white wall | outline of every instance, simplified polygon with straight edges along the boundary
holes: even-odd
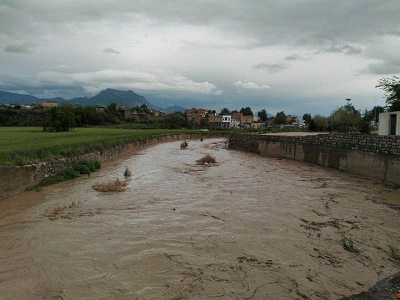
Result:
[[[379,115],[378,134],[381,135],[389,135],[390,131],[390,115],[395,114],[397,115],[396,134],[398,136],[400,136],[400,111],[396,111],[398,112],[390,112],[380,113]]]

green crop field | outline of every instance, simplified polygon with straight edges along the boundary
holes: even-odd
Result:
[[[56,157],[69,156],[86,153],[96,150],[103,150],[110,146],[143,140],[153,137],[175,134],[183,134],[198,133],[209,134],[213,132],[204,132],[196,130],[180,130],[158,129],[121,129],[99,128],[77,128],[69,132],[43,132],[42,128],[36,127],[0,127],[0,165],[18,164],[21,165],[41,161],[47,161]]]

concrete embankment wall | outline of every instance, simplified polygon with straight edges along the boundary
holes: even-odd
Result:
[[[44,162],[36,164],[23,166],[0,166],[0,199],[16,194],[23,191],[27,188],[35,185],[48,176],[57,174],[64,169],[73,165],[82,159],[95,159],[103,162],[115,159],[122,156],[133,152],[142,148],[161,143],[182,140],[200,139],[201,135],[205,138],[210,138],[211,136],[195,134],[182,135],[172,135],[156,137],[123,145],[119,145],[102,151],[93,152],[77,156],[65,158],[61,158],[50,162]]]
[[[309,136],[281,136],[250,134],[232,134],[229,139],[229,148],[243,150],[274,157],[284,158],[307,162],[338,169],[349,172],[395,184],[400,186],[400,137],[396,136],[360,135],[344,135],[336,134]]]

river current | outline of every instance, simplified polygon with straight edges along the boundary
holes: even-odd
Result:
[[[400,211],[380,203],[384,199],[397,202],[400,198],[399,190],[375,182],[338,171],[298,162],[265,157],[227,149],[225,139],[211,139],[203,141],[190,141],[188,150],[180,150],[180,142],[161,144],[144,150],[127,158],[109,163],[91,176],[47,187],[42,192],[28,192],[0,201],[0,299],[268,299],[338,299],[367,289],[383,278],[399,271],[399,265],[388,256],[388,245],[400,245]],[[91,187],[95,184],[122,178],[126,166],[133,172],[128,179],[125,191],[112,193],[97,192]],[[207,153],[216,157],[217,165],[200,166],[195,161]],[[352,252],[343,249],[344,239],[351,240],[358,251]]]

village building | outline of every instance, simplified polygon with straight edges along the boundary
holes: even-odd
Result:
[[[395,135],[400,136],[400,111],[396,111],[394,112],[388,112],[380,113],[379,115],[378,134],[381,135]]]
[[[190,109],[186,109],[185,112],[185,119],[187,123],[192,123],[198,125],[200,125],[203,118],[205,118],[208,112],[208,110],[206,109],[196,108],[192,108]]]
[[[208,119],[209,127],[212,129],[218,129],[222,128],[222,116],[216,115],[218,116],[215,116],[209,115]]]
[[[221,128],[230,128],[231,126],[231,115],[222,115],[222,119]]]
[[[39,102],[38,105],[39,105],[43,108],[51,108],[56,107],[58,106],[57,102],[53,101],[46,101],[42,102]]]

